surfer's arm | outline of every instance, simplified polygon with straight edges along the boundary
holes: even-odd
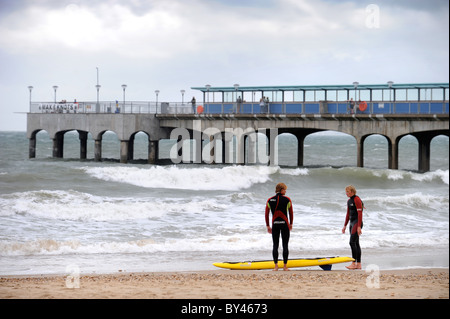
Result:
[[[289,219],[290,223],[289,227],[291,231],[292,230],[293,222],[293,217],[294,219],[293,212],[292,202],[290,202],[289,207]]]
[[[267,202],[265,210],[265,220],[267,229],[270,234],[271,232],[271,228],[269,224],[269,219],[270,207],[268,202]]]
[[[347,206],[347,212],[345,220],[343,230],[342,228],[342,233],[345,233],[346,228],[349,221],[349,209]]]
[[[362,214],[363,210],[363,207],[361,199],[357,196],[355,198],[355,203],[357,210],[358,216],[358,220],[356,229],[359,235],[361,234],[362,218],[363,218]]]

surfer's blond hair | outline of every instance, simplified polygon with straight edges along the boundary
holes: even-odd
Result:
[[[287,190],[287,186],[283,183],[279,183],[276,185],[276,189],[275,192],[277,193],[281,192],[282,188],[283,189]]]
[[[352,185],[350,185],[346,187],[345,190],[348,191],[353,192],[351,193],[356,194],[356,188]]]

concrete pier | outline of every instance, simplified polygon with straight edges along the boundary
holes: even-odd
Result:
[[[54,102],[30,102],[30,111],[27,118],[27,133],[29,140],[29,158],[36,157],[36,134],[41,130],[47,131],[53,141],[53,157],[62,158],[64,149],[64,133],[75,130],[79,133],[81,159],[87,159],[87,140],[90,133],[94,142],[94,161],[102,161],[102,136],[107,131],[114,131],[120,141],[120,163],[126,163],[134,158],[134,136],[139,132],[144,132],[148,137],[148,163],[158,163],[159,141],[168,138],[177,140],[176,158],[172,158],[173,164],[182,162],[207,163],[259,164],[278,165],[278,153],[276,139],[279,134],[288,133],[296,136],[298,145],[297,166],[304,166],[304,140],[309,134],[329,130],[349,134],[355,138],[357,150],[357,167],[364,167],[364,142],[370,135],[377,134],[384,136],[388,143],[388,168],[398,169],[398,144],[405,135],[413,135],[418,140],[418,170],[427,172],[430,168],[430,142],[437,135],[449,135],[449,83],[395,83],[390,81],[381,84],[361,84],[355,81],[351,84],[331,85],[247,86],[236,84],[231,87],[191,87],[203,93],[203,101],[186,103],[116,101]],[[185,140],[194,140],[193,158],[183,147]],[[267,146],[268,152],[258,152],[258,141],[262,138]],[[209,148],[209,156],[203,160],[203,140]]]
[[[239,141],[238,146],[243,150],[236,153],[236,159],[230,162],[240,164],[253,163],[255,156],[255,136],[259,133],[266,135],[269,150],[267,165],[277,165],[277,153],[275,139],[279,134],[288,133],[295,135],[298,142],[298,166],[303,166],[303,146],[305,137],[313,133],[328,130],[346,133],[355,137],[357,146],[357,167],[364,167],[364,141],[369,135],[380,134],[388,140],[388,169],[398,169],[398,144],[402,137],[409,135],[416,137],[419,143],[419,156],[418,171],[426,171],[430,170],[430,143],[433,137],[440,135],[449,136],[449,114],[273,114],[105,114],[87,113],[77,114],[55,113],[27,113],[27,136],[29,140],[29,157],[34,158],[36,154],[36,134],[41,130],[46,130],[53,141],[53,157],[62,159],[64,146],[64,133],[75,130],[79,133],[81,159],[87,159],[87,140],[89,132],[95,141],[94,157],[97,162],[102,160],[102,134],[107,131],[115,131],[120,141],[120,163],[126,163],[133,158],[134,137],[137,132],[145,132],[148,137],[148,163],[155,164],[158,160],[158,144],[160,140],[172,138],[179,139],[195,139],[197,145],[202,145],[202,140],[209,140],[214,147],[210,151],[213,155],[217,153],[217,140],[222,140],[222,158],[215,157],[209,162],[230,163],[228,147],[233,136]],[[201,147],[196,147],[195,163],[205,162],[201,157]],[[183,150],[180,143],[179,156],[181,162]],[[249,138],[249,143],[244,142]]]

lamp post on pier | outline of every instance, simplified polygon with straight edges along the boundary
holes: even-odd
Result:
[[[99,96],[99,90],[101,87],[102,86],[98,84],[95,86],[97,90],[97,97],[96,108],[96,112],[99,113],[100,111]]]
[[[205,85],[207,92],[207,109],[205,105],[204,104],[204,107],[207,113],[209,112],[209,91],[211,87],[210,83],[209,85],[208,83],[207,85]],[[205,104],[205,101],[203,101],[204,103]]]
[[[355,90],[355,102],[356,104],[357,96],[357,88],[359,84],[360,83],[356,81],[354,82],[353,83]]]
[[[31,112],[31,106],[32,96],[32,92],[33,86],[28,86],[29,92],[30,93],[29,96],[29,102],[30,114]]]
[[[233,85],[235,90],[236,95],[234,100],[236,103],[236,113],[240,113],[240,102],[238,100],[238,90],[240,85],[239,84],[235,84]]]
[[[387,82],[389,89],[389,99],[391,103],[392,101],[391,94],[392,86],[394,83],[393,81],[389,81]]]
[[[394,107],[395,107],[395,103],[394,106],[392,106],[393,102],[392,104],[392,95],[391,97],[392,86],[394,82],[393,81],[389,81],[387,82],[389,89],[389,100],[390,112],[395,112]],[[394,95],[394,102],[395,100],[395,94]],[[393,92],[395,93],[395,91]]]
[[[156,110],[158,107],[158,96],[160,92],[159,90],[155,90],[156,100]]]
[[[54,85],[53,87],[54,91],[54,103],[56,103],[56,91],[57,93],[58,86]]]
[[[96,111],[98,113],[100,112],[99,95],[99,90],[101,86],[100,84],[99,86],[99,71],[98,67],[96,67],[97,75],[97,83],[95,87],[96,87],[97,93]]]
[[[182,95],[182,105],[184,105],[184,96],[185,90],[180,90],[180,91]]]
[[[125,112],[125,91],[127,87],[127,86],[126,84],[122,84],[121,86],[123,90],[123,110],[121,111]]]

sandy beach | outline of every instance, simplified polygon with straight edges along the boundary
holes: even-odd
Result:
[[[355,271],[333,270],[335,271],[307,270],[302,269],[287,271],[232,271],[228,270],[189,272],[129,273],[123,272],[112,274],[98,274],[74,276],[56,275],[28,276],[0,276],[0,298],[6,299],[135,299],[303,299],[449,299],[449,269],[425,269],[391,270],[378,272],[363,270]]]

